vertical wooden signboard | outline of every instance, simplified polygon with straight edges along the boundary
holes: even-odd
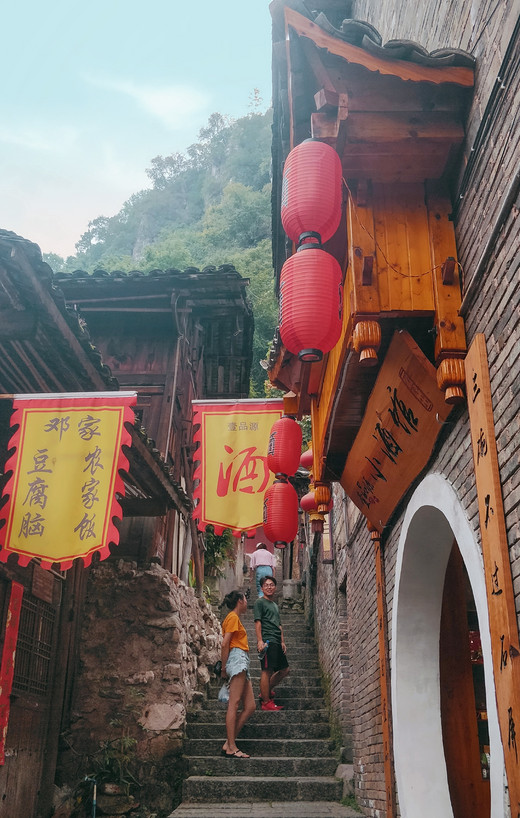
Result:
[[[496,698],[508,783],[512,818],[520,818],[520,709],[520,650],[512,580],[496,444],[486,344],[484,335],[477,334],[470,348],[465,363],[466,385],[478,501],[481,536],[487,594]]]

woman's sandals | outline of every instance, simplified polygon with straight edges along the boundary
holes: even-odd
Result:
[[[235,757],[236,758],[250,758],[250,755],[244,753],[238,749],[234,752],[232,753],[228,753],[223,747],[221,750],[221,754],[226,757],[229,758]]]

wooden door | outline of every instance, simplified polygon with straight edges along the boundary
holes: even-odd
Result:
[[[5,764],[0,767],[0,818],[13,818],[17,816],[37,816],[38,804],[48,738],[50,707],[54,677],[57,605],[55,601],[45,601],[37,597],[26,587],[23,595],[19,626],[5,750]],[[50,595],[55,599],[54,593],[53,583],[50,587]]]
[[[478,719],[471,657],[468,618],[468,598],[472,595],[459,548],[454,544],[446,571],[441,620],[440,651],[441,717],[445,757],[454,818],[490,818],[490,779],[484,779],[482,774]]]

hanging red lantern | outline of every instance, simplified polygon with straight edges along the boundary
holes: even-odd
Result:
[[[307,513],[314,512],[318,510],[318,503],[314,491],[311,491],[301,497],[300,502],[300,508]],[[332,497],[325,510],[320,513],[329,513],[333,506],[333,499]]]
[[[318,361],[335,346],[340,337],[342,328],[342,275],[340,266],[333,256],[318,248],[311,245],[304,245],[285,262],[282,268],[280,282],[280,312],[279,319],[281,339],[286,348],[302,360],[308,362]]]
[[[267,465],[271,472],[292,475],[298,470],[302,441],[302,433],[301,428],[292,415],[284,415],[272,425],[267,454]]]
[[[313,453],[312,449],[308,449],[304,452],[303,452],[300,458],[300,465],[307,470],[312,471],[313,467]]]
[[[300,502],[300,508],[304,511],[308,513],[313,511],[317,511],[317,507],[318,508],[314,492],[311,491],[301,497]]]
[[[310,232],[318,235],[318,241],[323,244],[334,235],[340,223],[342,199],[342,168],[341,161],[336,151],[328,144],[308,138],[289,153],[284,167],[281,200],[281,217],[284,230],[293,241],[297,242],[302,234]]]
[[[265,536],[279,548],[283,548],[297,536],[298,530],[298,497],[296,491],[283,474],[277,474],[274,482],[265,494],[263,509],[263,525]]]

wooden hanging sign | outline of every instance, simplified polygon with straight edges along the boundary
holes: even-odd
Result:
[[[520,738],[517,734],[520,728],[520,650],[514,594],[497,453],[489,372],[485,338],[483,334],[476,334],[465,361],[466,386],[479,512],[481,540],[486,583],[497,708],[510,796],[511,814],[514,818],[520,818]]]
[[[348,495],[375,528],[381,530],[386,523],[402,496],[427,463],[439,433],[452,408],[445,403],[443,394],[437,385],[436,370],[407,332],[401,331],[395,333],[368,402],[361,426],[348,456],[340,483]]]

